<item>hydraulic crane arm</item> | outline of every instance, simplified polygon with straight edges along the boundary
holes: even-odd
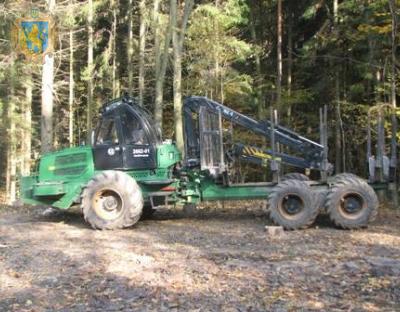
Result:
[[[271,150],[264,150],[260,148],[239,143],[235,143],[233,149],[233,156],[237,157],[243,160],[262,166],[266,166],[268,162],[272,160],[272,154],[273,154]],[[310,166],[309,162],[302,158],[286,154],[286,153],[275,152],[275,161],[279,162],[300,168],[309,168]]]
[[[185,138],[187,158],[197,158],[197,155],[200,155],[200,144],[199,140],[200,134],[195,132],[198,131],[193,114],[199,114],[203,108],[210,113],[218,115],[222,118],[232,122],[269,139],[273,135],[276,142],[289,147],[298,154],[301,154],[302,158],[295,156],[291,156],[280,152],[279,158],[281,158],[282,162],[291,165],[304,168],[321,169],[323,157],[324,146],[308,139],[288,129],[278,125],[274,125],[269,121],[257,121],[234,110],[228,107],[204,97],[192,96],[185,99],[183,108],[185,127]],[[264,151],[270,154],[272,151]]]

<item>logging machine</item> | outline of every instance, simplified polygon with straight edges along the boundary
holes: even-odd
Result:
[[[327,212],[334,224],[343,228],[359,228],[367,225],[377,215],[378,201],[375,192],[366,181],[352,174],[344,173],[330,177],[333,168],[327,159],[327,110],[320,111],[321,137],[319,144],[277,124],[272,111],[270,121],[258,121],[204,97],[191,96],[185,99],[183,107],[184,133],[184,158],[171,140],[163,140],[149,113],[138,105],[133,98],[126,96],[105,104],[102,109],[99,124],[95,132],[93,146],[85,146],[66,149],[42,155],[33,175],[21,178],[21,197],[25,203],[46,205],[61,209],[67,209],[76,204],[81,206],[85,220],[95,229],[114,229],[132,226],[145,214],[149,215],[159,207],[180,204],[190,208],[202,201],[263,199],[267,202],[266,211],[273,222],[290,230],[306,228],[312,224],[321,211]],[[272,181],[259,183],[236,183],[232,177],[235,167],[242,161],[252,163],[266,171],[271,171]],[[232,127],[241,127],[268,142],[268,147],[261,147],[233,141]],[[298,173],[280,175],[282,165],[320,172],[320,180],[312,181],[305,175]]]

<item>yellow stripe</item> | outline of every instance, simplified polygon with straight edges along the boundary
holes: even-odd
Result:
[[[272,156],[264,152],[262,151],[264,150],[254,147],[248,146],[244,146],[243,151],[243,153],[248,155],[265,159],[269,160],[272,159]],[[277,157],[275,157],[275,160],[280,161],[281,161],[281,158]]]

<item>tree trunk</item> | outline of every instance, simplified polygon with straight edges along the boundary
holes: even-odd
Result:
[[[9,195],[10,193],[11,178],[10,171],[11,166],[10,163],[11,159],[10,154],[10,148],[9,142],[7,142],[6,157],[6,191],[5,202],[8,204],[10,200],[9,201],[10,195]]]
[[[159,12],[160,0],[154,0],[153,5],[153,16],[152,21],[154,36],[154,42],[155,74],[155,98],[154,115],[155,119],[156,127],[162,130],[162,106],[161,108],[162,102],[158,105],[157,101],[159,100],[158,98],[160,97],[159,92],[158,80],[160,75],[160,69],[162,50],[161,52],[160,29],[160,23]]]
[[[41,111],[41,148],[42,154],[51,151],[53,146],[53,104],[54,82],[54,58],[53,54],[47,54],[44,58],[44,62],[42,72],[42,95],[41,104],[42,102]],[[55,8],[55,0],[47,0],[47,8],[51,15]]]
[[[42,74],[42,96],[41,119],[41,148],[42,154],[48,152],[52,150],[53,142],[53,100],[54,78],[53,67],[54,69],[54,56],[49,54],[44,57],[45,61],[43,65]]]
[[[133,94],[133,56],[134,52],[133,35],[133,0],[129,0],[128,17],[128,54],[127,52],[128,59],[128,92],[131,97]]]
[[[182,106],[181,83],[181,60],[180,37],[178,32],[177,17],[178,12],[177,9],[177,0],[170,0],[170,13],[171,23],[173,31],[172,33],[173,55],[174,59],[173,66],[174,71],[173,78],[173,94],[174,112],[175,140],[178,148],[182,153],[184,149],[183,133],[182,112],[181,114]]]
[[[4,202],[7,202],[10,184],[8,171],[9,165],[9,161],[8,163],[9,158],[8,151],[9,153],[8,144],[8,105],[3,105],[2,110],[2,115],[0,127],[1,131],[0,134],[4,139],[1,143],[0,156],[1,164],[0,162],[1,168],[1,178],[4,179],[5,185],[5,191]],[[4,98],[4,102],[6,102],[9,100],[6,98]],[[2,197],[0,197],[0,202],[3,202]]]
[[[255,87],[256,91],[255,102],[257,108],[258,116],[260,120],[264,118],[264,106],[262,89],[263,77],[262,79],[261,61],[260,50],[257,44],[256,19],[254,9],[251,5],[250,7],[250,29],[253,45],[254,43],[255,49],[254,53],[255,61],[256,76],[255,79]]]
[[[112,52],[111,50],[112,56],[112,97],[115,98],[118,96],[117,83],[117,64],[116,57],[117,59],[116,50],[116,45],[117,39],[116,41],[117,33],[117,5],[116,0],[112,0],[112,12],[113,16],[112,31],[111,30],[112,38]]]
[[[160,0],[154,0],[153,4],[152,23],[153,30],[154,36],[154,52],[155,66],[154,64],[155,72],[155,78],[156,80],[160,73],[161,54],[162,52],[161,50],[160,29],[160,23],[159,12]]]
[[[340,91],[339,74],[338,65],[336,65],[335,68],[335,113],[336,120],[335,125],[335,169],[336,173],[342,172],[342,151],[341,128],[341,123],[340,100]],[[333,4],[334,22],[334,29],[337,30],[338,18],[338,0],[334,0]]]
[[[168,52],[170,45],[172,33],[172,19],[170,14],[170,19],[164,37],[164,42],[163,51],[161,52],[161,48],[159,44],[156,47],[156,61],[155,94],[155,120],[156,124],[162,132],[163,106],[163,89],[165,77],[168,61],[169,54]]]
[[[287,72],[287,94],[289,98],[291,97],[292,93],[292,79],[293,57],[293,23],[294,15],[292,11],[291,10],[289,15],[288,22],[288,51]],[[289,124],[290,124],[291,116],[291,106],[289,103],[287,111],[288,123]]]
[[[32,100],[33,90],[32,71],[30,67],[28,67],[29,72],[27,73],[25,85],[25,103],[24,108],[22,113],[23,115],[23,129],[22,134],[23,132],[22,143],[22,153],[21,174],[24,176],[29,175],[31,167],[31,156],[32,118]]]
[[[277,84],[277,106],[279,109],[281,105],[282,87],[282,0],[278,0],[277,7]]]
[[[215,96],[217,100],[221,101],[222,104],[224,102],[221,100],[222,94],[220,93],[219,99],[218,98],[218,92],[220,72],[219,52],[217,48],[213,52],[214,56],[214,80],[213,85],[215,85]],[[216,42],[219,42],[220,32],[218,22],[213,26],[215,34]],[[215,0],[214,5],[218,10],[219,5],[219,1]]]
[[[181,27],[178,27],[177,20],[178,11],[177,8],[177,0],[170,0],[170,8],[172,31],[173,52],[174,58],[174,67],[173,88],[174,112],[175,138],[177,147],[181,152],[183,156],[184,152],[183,130],[182,113],[182,90],[181,86],[182,68],[182,54],[184,37],[189,16],[193,7],[193,0],[187,0],[185,4]]]
[[[391,39],[391,103],[394,108],[398,107],[397,106],[396,99],[396,48],[397,24],[397,14],[396,1],[394,0],[389,0],[390,9],[391,13],[392,24]]]
[[[368,30],[367,38],[368,46],[368,61],[371,77],[375,77],[375,66],[371,65],[373,64],[375,48],[375,41],[370,30]],[[370,104],[374,103],[375,98],[374,95],[373,78],[369,78],[367,81],[367,89],[366,94]],[[368,24],[372,23],[370,10],[366,10],[366,23]],[[369,6],[373,0],[366,0],[365,4],[364,2],[365,8]]]
[[[93,0],[89,0],[88,17],[87,24],[88,22],[88,73],[87,108],[87,143],[88,145],[92,144],[92,129],[93,105],[93,74],[94,70],[93,65],[94,67],[93,60]]]
[[[380,88],[381,90],[383,82],[381,71],[381,69],[379,68],[376,69],[375,70],[375,76],[374,74],[375,80],[375,88],[374,92],[375,98],[375,104],[377,104],[382,101]]]
[[[6,177],[7,185],[7,203],[12,204],[16,199],[16,157],[17,159],[16,150],[16,144],[17,140],[16,136],[15,103],[16,103],[15,90],[16,68],[15,60],[12,60],[12,64],[10,70],[10,83],[9,85],[10,89],[8,105],[8,134],[7,167],[7,179]]]
[[[145,56],[146,34],[146,18],[145,14],[146,6],[145,0],[140,0],[139,7],[140,14],[139,37],[139,75],[138,79],[139,99],[139,106],[143,106],[145,87]]]
[[[154,35],[154,45],[155,47],[159,47],[160,45],[160,38],[159,33],[160,27],[159,22],[160,22],[159,18],[159,14],[160,0],[154,0],[153,3],[152,22],[153,29]],[[156,54],[160,52],[160,50],[159,49],[155,49],[155,52]]]
[[[74,145],[74,110],[73,106],[74,100],[74,50],[73,31],[73,27],[74,26],[70,25],[69,36],[69,90],[69,145],[72,146]],[[74,17],[73,16],[73,5],[72,0],[70,0],[70,18]]]

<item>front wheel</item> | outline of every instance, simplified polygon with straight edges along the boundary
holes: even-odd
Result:
[[[275,224],[279,225],[288,230],[293,230],[307,228],[314,222],[319,212],[319,210],[313,198],[311,189],[308,184],[303,181],[295,180],[286,180],[276,185],[269,196],[268,201],[268,208],[269,216]]]
[[[138,222],[142,213],[143,205],[143,200],[142,193],[139,186],[133,178],[124,172],[116,171],[104,171],[93,178],[88,184],[82,194],[82,198],[81,207],[86,221],[95,229],[106,229],[110,230],[124,228],[131,226]]]

